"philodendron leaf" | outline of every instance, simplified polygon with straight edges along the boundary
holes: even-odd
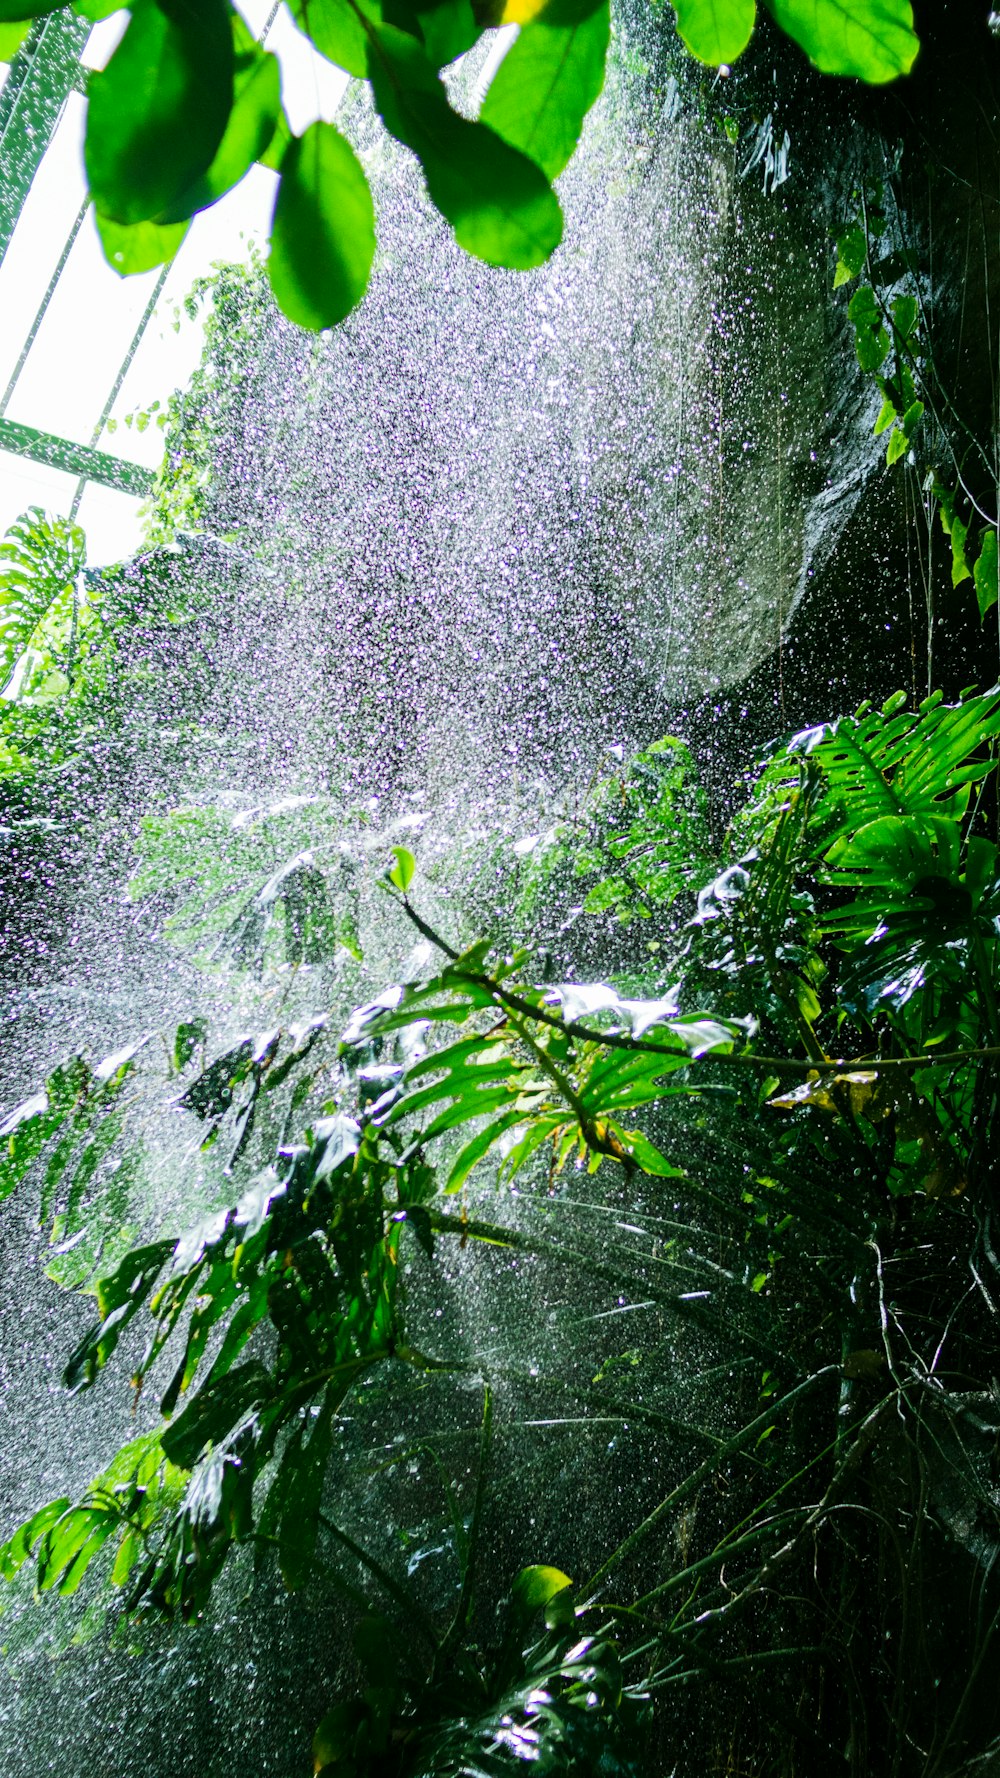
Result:
[[[227,0],[147,0],[133,11],[123,38],[104,70],[91,76],[85,149],[86,172],[97,210],[117,222],[128,224],[160,218],[210,166],[222,142],[233,103],[234,48]]]
[[[675,0],[678,31],[686,47],[697,59],[714,66],[730,63],[740,56],[749,42],[755,22],[755,0]]]
[[[284,156],[274,213],[268,269],[272,289],[281,310],[292,322],[315,331],[335,326],[358,304],[366,290],[375,248],[374,211],[370,188],[352,147],[330,123],[316,122],[291,143]]]
[[[766,0],[775,20],[805,51],[814,65],[827,74],[856,77],[872,84],[882,84],[910,71],[919,49],[910,0]]]
[[[82,530],[70,520],[50,516],[34,506],[16,520],[0,543],[0,691],[8,686],[19,658],[29,649],[40,644],[43,626],[68,595],[85,559],[85,539]]]
[[[525,26],[500,66],[486,95],[479,120],[537,163],[549,179],[554,179],[564,168],[577,146],[584,118],[602,89],[610,34],[609,0],[554,0],[535,21]]]
[[[371,35],[367,62],[376,105],[389,131],[420,158],[431,199],[454,230],[458,243],[469,253],[495,265],[523,271],[546,262],[562,237],[562,213],[557,199],[540,168],[484,124],[471,122],[452,109],[434,66],[416,39],[393,27],[383,26]]]

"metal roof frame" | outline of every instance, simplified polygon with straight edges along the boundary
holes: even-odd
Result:
[[[71,91],[86,92],[86,72],[79,61],[92,26],[65,9],[37,20],[10,64],[7,80],[0,92],[0,264],[4,259],[36,174],[53,137]],[[99,439],[162,290],[169,268],[163,267],[108,396],[89,445],[82,445],[54,434],[8,420],[5,413],[89,207],[89,197],[81,207],[27,335],[7,386],[0,398],[0,450],[78,475],[69,517],[76,517],[87,482],[94,482],[140,498],[150,493],[155,479],[150,470],[96,448]]]

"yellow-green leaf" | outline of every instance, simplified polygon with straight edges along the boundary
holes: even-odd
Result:
[[[512,146],[529,156],[553,180],[564,168],[576,148],[584,119],[602,89],[610,34],[610,8],[606,0],[595,7],[591,0],[564,0],[548,7],[536,21],[525,26],[502,62],[485,97],[479,118]]]
[[[919,49],[910,0],[765,0],[779,25],[801,46],[817,68],[828,74],[857,77],[871,84],[882,84],[910,71]]]
[[[755,0],[675,0],[678,31],[689,52],[703,62],[715,66],[731,63],[740,56],[750,40],[756,16]]]
[[[366,290],[375,248],[374,211],[371,193],[361,165],[349,143],[331,124],[316,121],[301,138],[294,138],[284,157],[274,213],[268,269],[272,290],[283,313],[296,324],[316,331],[335,326],[358,304]]]
[[[981,543],[979,556],[974,565],[974,582],[981,619],[985,617],[998,601],[998,546],[996,529],[992,527],[984,532]]]

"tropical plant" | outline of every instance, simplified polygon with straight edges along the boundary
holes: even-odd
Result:
[[[20,516],[0,543],[0,696],[8,700],[46,701],[70,688],[79,657],[82,633],[92,616],[84,570],[86,546],[82,530],[68,519],[51,517],[36,506]]]
[[[997,688],[950,706],[937,696],[910,712],[901,698],[800,734],[775,752],[732,830],[730,861],[705,889],[676,961],[674,990],[651,1001],[604,983],[534,983],[524,955],[449,946],[414,904],[415,859],[398,845],[384,885],[422,941],[402,979],[340,1024],[323,1019],[210,1050],[205,1022],[193,1018],[173,1036],[162,1105],[178,1128],[167,1230],[150,1228],[149,1167],[163,1113],[129,1091],[145,1046],[92,1070],[72,1061],[4,1123],[6,1187],[36,1174],[67,1282],[94,1295],[97,1316],[66,1365],[67,1388],[87,1391],[123,1356],[149,1418],[84,1492],[45,1503],[2,1546],[2,1572],[68,1598],[98,1581],[129,1615],[199,1618],[240,1551],[295,1590],[335,1589],[357,1631],[356,1685],[346,1676],[316,1736],[316,1769],[384,1775],[499,1773],[529,1757],[554,1772],[633,1770],[635,1759],[680,1760],[689,1696],[710,1758],[790,1774],[806,1752],[815,1771],[972,1771],[1000,1742],[991,1664],[1000,1619],[992,1574],[1000,1534],[989,1453],[997,1432],[991,1126],[997,1107],[1000,862],[990,826],[1000,708]],[[554,1505],[494,1631],[481,1545],[491,1537],[511,1547],[498,1450],[546,1402],[552,1424],[615,1425],[624,1444],[594,1526]],[[409,1522],[405,1470],[426,1460],[446,1503],[440,1540],[454,1584],[416,1564],[409,1578],[372,1547],[370,1477],[380,1475],[379,1510]],[[476,1290],[503,1288],[512,1264],[572,1284],[571,1302],[545,1320],[515,1294],[501,1345],[462,1333]],[[773,1674],[766,1721],[737,1710],[748,1674]],[[455,1467],[445,1459],[444,1430],[479,1453]],[[607,1500],[615,1500],[619,1542],[608,1549]],[[653,1314],[638,1340],[630,1308]],[[878,1598],[865,1575],[892,1576]]]
[[[376,249],[374,207],[363,167],[348,139],[329,123],[317,120],[296,136],[283,113],[279,61],[258,44],[229,0],[208,0],[198,7],[169,0],[139,0],[108,66],[89,80],[85,159],[87,176],[105,256],[120,274],[138,273],[173,258],[193,216],[231,191],[256,161],[279,172],[267,271],[282,312],[305,328],[322,329],[340,322],[364,295]],[[373,104],[390,135],[418,158],[430,198],[466,251],[492,264],[526,270],[547,260],[561,239],[563,218],[552,184],[574,152],[585,116],[602,89],[610,32],[609,0],[554,0],[473,6],[466,0],[389,8],[369,0],[291,0],[294,19],[317,53],[369,87]],[[908,71],[919,48],[908,0],[768,0],[776,20],[823,70],[881,83]],[[710,64],[729,63],[744,50],[754,27],[755,0],[677,0],[678,29],[693,54]],[[517,26],[518,36],[497,67],[474,120],[453,104],[441,73],[500,25]],[[1,50],[11,54],[26,19],[58,11],[69,0],[0,0]],[[74,10],[96,21],[113,10],[106,0],[78,0]]]

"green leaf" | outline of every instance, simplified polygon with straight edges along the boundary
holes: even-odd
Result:
[[[741,55],[749,42],[755,22],[755,0],[674,0],[678,30],[683,42],[692,55],[703,62],[715,66],[731,63]]]
[[[9,63],[20,48],[31,28],[32,21],[28,19],[20,22],[0,22],[0,63]],[[21,2],[23,10],[23,0]]]
[[[301,138],[294,138],[284,156],[274,213],[268,269],[272,290],[283,313],[296,324],[317,331],[337,325],[358,304],[366,291],[375,249],[374,212],[371,193],[357,157],[345,138],[329,123],[313,123]]]
[[[631,1158],[645,1173],[656,1177],[671,1178],[684,1177],[684,1170],[670,1164],[651,1141],[640,1132],[621,1131],[621,1139]]]
[[[177,1072],[183,1072],[193,1057],[198,1047],[205,1043],[208,1031],[208,1021],[201,1016],[190,1021],[180,1023],[176,1028],[173,1046],[173,1064]]]
[[[73,11],[79,16],[86,18],[95,23],[99,23],[121,9],[122,0],[73,0]]]
[[[274,136],[281,113],[281,70],[277,57],[260,49],[237,13],[231,14],[234,39],[234,97],[223,139],[207,171],[190,186],[162,219],[170,224],[184,221],[198,211],[209,206],[238,184],[253,164],[264,157]]]
[[[956,587],[967,579],[972,577],[972,571],[967,560],[965,546],[968,529],[968,523],[962,521],[956,511],[951,522],[950,533],[952,552],[952,561],[951,578],[952,586]]]
[[[99,1505],[71,1506],[46,1534],[38,1554],[39,1589],[46,1591],[58,1584],[60,1593],[70,1595],[78,1589],[90,1562],[121,1523],[118,1512]]]
[[[563,170],[577,146],[584,118],[602,89],[610,34],[610,10],[607,0],[595,7],[592,0],[558,0],[531,23],[523,27],[489,87],[480,112],[480,121],[537,163],[551,181]]]
[[[291,1473],[283,1501],[279,1534],[279,1558],[282,1576],[290,1590],[294,1590],[302,1586],[310,1576],[317,1538],[322,1491],[332,1447],[335,1416],[340,1395],[330,1388],[317,1420],[307,1422],[304,1431],[294,1438],[283,1458],[283,1464],[291,1465]],[[312,1427],[311,1436],[306,1437],[307,1428]]]
[[[274,132],[268,147],[259,157],[259,164],[273,171],[280,173],[284,157],[295,138],[283,108],[279,108],[279,112]]]
[[[132,13],[125,34],[104,70],[90,77],[85,151],[86,173],[97,210],[114,221],[126,224],[159,219],[210,166],[222,142],[233,101],[233,39],[226,0],[163,0],[163,5],[147,0]]]
[[[69,1359],[63,1375],[64,1387],[75,1393],[91,1385],[114,1351],[125,1327],[145,1301],[153,1283],[174,1252],[175,1243],[168,1240],[132,1250],[124,1258],[115,1273],[97,1284],[97,1298],[101,1320],[96,1327],[88,1331]]]
[[[907,451],[909,442],[906,434],[902,427],[897,427],[891,434],[887,443],[886,456],[886,463],[891,466],[901,459]]]
[[[184,221],[176,224],[164,225],[149,221],[126,224],[116,223],[95,209],[94,216],[106,262],[122,277],[138,274],[170,262],[176,254],[188,230],[189,224]]]
[[[0,546],[0,690],[7,688],[18,660],[27,649],[45,647],[44,627],[71,598],[73,585],[85,561],[86,544],[82,530],[70,520],[48,516],[39,507],[31,507],[10,527]]]
[[[461,1190],[469,1174],[490,1149],[507,1131],[523,1121],[524,1115],[522,1111],[515,1109],[507,1111],[500,1117],[491,1122],[461,1150],[453,1164],[445,1186],[446,1193],[453,1194]]]
[[[247,1415],[256,1406],[270,1398],[273,1392],[272,1378],[259,1361],[253,1360],[222,1376],[200,1390],[176,1421],[168,1425],[161,1437],[162,1448],[169,1460],[181,1469],[193,1469],[207,1443],[218,1446]]]
[[[919,41],[914,30],[911,0],[766,0],[770,10],[780,26],[803,48],[813,63],[824,73],[859,78],[871,84],[882,84],[909,72],[918,53]]]
[[[352,76],[363,78],[367,76],[367,52],[368,36],[363,19],[369,19],[373,25],[379,24],[379,14],[362,0],[356,5],[349,0],[290,0],[290,9],[296,23],[323,56]]]
[[[454,229],[457,241],[467,252],[489,263],[520,271],[546,262],[562,237],[562,213],[557,199],[540,168],[484,124],[470,122],[450,107],[443,84],[423,48],[409,35],[388,25],[376,30],[368,50],[369,73],[377,108],[391,134],[414,151],[420,160],[431,200]]]
[[[19,22],[27,20],[29,24],[34,18],[43,16],[60,9],[66,4],[68,0],[0,0],[0,22]]]
[[[481,27],[469,0],[441,0],[438,5],[432,1],[430,5],[419,7],[416,15],[428,57],[436,68],[441,68],[451,63],[473,46],[481,36]]]
[[[893,301],[891,312],[894,326],[904,343],[909,339],[916,327],[919,313],[917,298],[911,294],[903,294]]]
[[[878,436],[892,426],[898,415],[898,411],[893,400],[887,396],[880,411],[874,427],[874,435]]]
[[[64,1497],[40,1508],[28,1521],[21,1525],[8,1541],[0,1547],[0,1575],[9,1582],[33,1553],[42,1538],[71,1506],[70,1500]]]
[[[546,1565],[532,1565],[522,1570],[515,1579],[511,1591],[511,1605],[518,1618],[527,1620],[537,1612],[546,1608],[555,1597],[572,1587],[573,1583],[569,1576],[554,1567]]]
[[[397,863],[391,868],[388,874],[390,882],[405,895],[415,875],[416,865],[413,854],[404,847],[393,847],[393,853]]]
[[[980,615],[982,620],[998,601],[998,549],[997,530],[991,527],[982,534],[979,555],[974,566],[974,581]]]
[[[859,275],[865,265],[867,257],[867,241],[864,229],[859,226],[854,226],[846,231],[837,238],[837,262],[834,279],[834,288],[838,288]]]

